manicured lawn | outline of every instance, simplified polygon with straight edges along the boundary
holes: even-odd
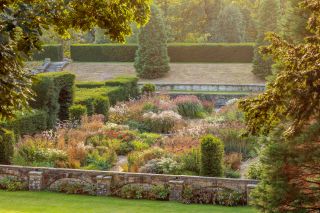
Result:
[[[149,201],[141,200],[126,200],[114,198],[87,196],[61,194],[46,192],[10,192],[0,191],[0,213],[29,213],[33,212],[50,213],[97,213],[101,212],[108,213],[161,213],[206,213],[252,213],[257,212],[253,208],[247,207],[235,207],[237,208],[203,205],[188,205],[172,202]]]
[[[266,82],[258,78],[252,72],[252,64],[248,63],[170,63],[171,70],[165,77],[152,80],[142,80],[139,82],[144,83],[148,82],[153,83],[196,83],[201,84],[205,83],[214,84],[262,84]],[[99,63],[73,62],[64,69],[75,74],[77,81],[102,81],[113,78],[120,75],[135,75],[135,71],[133,63]]]

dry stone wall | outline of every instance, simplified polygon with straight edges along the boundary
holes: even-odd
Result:
[[[0,165],[0,179],[6,177],[14,177],[25,183],[31,191],[49,190],[58,186],[61,185],[67,186],[69,184],[85,184],[95,187],[95,195],[104,196],[113,195],[113,190],[118,190],[127,185],[131,184],[144,186],[165,185],[169,186],[170,191],[169,196],[169,200],[181,201],[184,188],[189,187],[187,188],[196,190],[207,189],[229,189],[238,191],[242,193],[246,196],[246,202],[250,198],[247,196],[251,189],[259,182],[254,180],[206,177],[192,176],[162,175],[158,174],[132,173],[128,173],[105,171],[93,171],[69,169],[46,168],[15,166]]]

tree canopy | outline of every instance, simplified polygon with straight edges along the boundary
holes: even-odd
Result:
[[[314,119],[319,118],[320,114],[320,22],[320,5],[317,0],[305,0],[303,6],[312,11],[308,23],[308,29],[312,34],[305,39],[305,42],[297,44],[291,43],[283,39],[275,33],[269,33],[267,38],[271,45],[263,48],[262,52],[273,56],[274,60],[281,64],[282,68],[277,75],[275,80],[267,84],[267,90],[263,94],[241,102],[240,105],[245,111],[248,122],[248,130],[253,133],[267,133],[278,124],[280,120],[285,120],[290,121],[286,132],[290,134],[296,132]]]
[[[320,152],[319,148],[320,136],[320,7],[319,0],[304,0],[299,2],[302,8],[310,11],[307,30],[311,34],[301,43],[292,43],[285,40],[275,33],[269,33],[268,38],[270,45],[262,49],[262,53],[271,55],[281,68],[276,75],[275,79],[268,83],[266,91],[262,94],[240,102],[240,106],[244,111],[246,116],[248,132],[255,134],[266,135],[261,159],[262,165],[262,176],[259,184],[253,195],[253,204],[264,212],[318,212],[320,205],[319,201],[320,193]]]
[[[31,82],[29,72],[23,69],[23,61],[27,59],[35,49],[41,49],[40,37],[42,33],[42,29],[48,29],[50,25],[55,31],[64,36],[68,36],[68,29],[73,29],[85,31],[93,28],[96,26],[105,30],[106,34],[112,39],[121,42],[125,41],[125,36],[131,34],[131,29],[130,24],[134,22],[142,25],[147,22],[150,9],[150,0],[119,0],[54,0],[50,1],[44,0],[2,0],[0,4],[0,92],[0,119],[7,119],[13,117],[15,111],[28,106],[28,100],[31,95],[30,86]]]

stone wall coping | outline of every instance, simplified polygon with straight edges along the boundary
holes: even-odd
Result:
[[[255,184],[248,184],[247,187],[251,189],[253,189],[257,187],[257,185]]]
[[[247,185],[250,184],[256,184],[260,181],[256,180],[248,179],[237,179],[229,178],[211,177],[197,176],[177,175],[165,175],[161,174],[139,173],[120,172],[110,171],[89,170],[71,169],[52,168],[44,167],[31,167],[12,165],[0,165],[0,169],[11,169],[16,170],[20,169],[22,170],[26,170],[30,172],[59,172],[84,173],[97,176],[101,175],[103,176],[118,175],[142,177],[165,177],[170,178],[173,180],[179,181],[187,179],[189,180],[191,179],[201,181],[199,180],[208,181],[220,181],[229,182],[242,183]]]
[[[228,83],[224,84],[208,83],[153,83],[154,85],[165,86],[176,86],[183,85],[181,86],[190,85],[202,86],[200,85],[207,86],[239,86],[243,87],[248,86],[265,87],[265,84],[226,84]],[[138,85],[143,85],[149,83],[147,82],[139,82]]]
[[[30,170],[29,175],[36,176],[42,176],[43,172],[41,171],[31,171]]]
[[[183,180],[179,181],[174,180],[170,180],[169,183],[172,184],[182,184],[180,185],[184,184],[184,181]]]

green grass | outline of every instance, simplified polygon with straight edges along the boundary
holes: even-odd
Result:
[[[10,192],[0,191],[0,213],[31,213],[35,212],[55,213],[98,213],[102,212],[107,213],[166,213],[218,213],[253,213],[257,212],[253,208],[247,207],[225,207],[209,205],[187,205],[174,202],[149,201],[143,200],[125,200],[116,198],[73,195],[60,194],[48,192]]]

